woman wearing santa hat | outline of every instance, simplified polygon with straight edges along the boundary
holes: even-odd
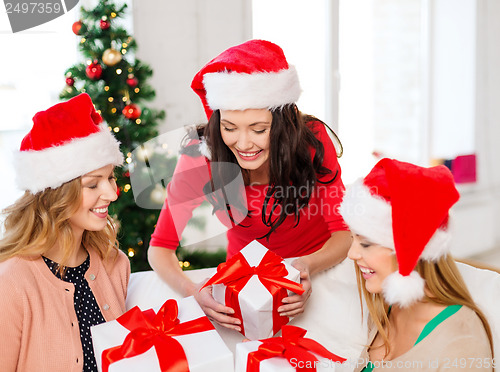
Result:
[[[345,259],[352,237],[337,209],[344,189],[336,150],[322,122],[311,116],[301,113],[295,104],[301,93],[297,72],[287,61],[280,47],[265,40],[251,40],[226,50],[204,66],[194,77],[191,86],[201,99],[209,123],[198,128],[199,139],[193,138],[186,146],[167,190],[167,199],[150,242],[149,257],[151,265],[163,280],[184,295],[194,295],[208,316],[226,327],[239,330],[239,321],[231,315],[232,309],[215,302],[208,287],[199,293],[197,287],[180,269],[175,253],[182,232],[192,214],[192,210],[206,200],[210,201],[218,218],[227,226],[228,259],[254,239],[284,258],[298,257],[292,264],[301,271],[301,281],[305,290],[304,294],[287,297],[278,311],[285,316],[296,315],[304,311],[304,306],[311,292],[310,276],[337,264]]]
[[[0,363],[2,371],[80,371],[97,371],[90,333],[91,326],[118,318],[125,310],[125,299],[130,272],[128,257],[117,248],[115,224],[108,214],[109,204],[118,198],[113,168],[122,164],[123,159],[118,142],[105,126],[87,94],[82,94],[34,115],[32,129],[24,138],[15,157],[15,167],[18,187],[25,191],[24,195],[5,211],[4,234],[0,242]]]
[[[386,158],[381,160],[365,178],[354,183],[346,192],[340,211],[355,237],[348,255],[356,264],[360,294],[364,295],[371,322],[371,330],[368,342],[359,359],[356,371],[387,370],[421,370],[425,371],[458,370],[481,370],[492,371],[494,362],[492,336],[489,324],[483,313],[474,302],[450,254],[449,209],[460,199],[451,172],[444,166],[426,168]]]

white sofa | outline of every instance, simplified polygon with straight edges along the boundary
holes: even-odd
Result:
[[[347,259],[333,268],[317,275],[312,279],[313,291],[308,303],[306,312],[293,319],[291,323],[309,330],[306,337],[313,338],[334,353],[347,358],[357,359],[366,341],[367,334],[366,327],[366,308],[364,320],[361,314],[361,307],[356,282],[353,262]],[[474,299],[484,312],[490,323],[494,337],[495,356],[500,356],[500,317],[499,313],[500,305],[500,274],[489,270],[482,270],[466,264],[458,263],[459,268]],[[127,309],[137,305],[143,310],[161,305],[169,298],[178,299],[182,297],[166,284],[152,271],[132,273],[128,290]],[[240,342],[244,339],[238,332],[215,326],[230,349],[234,351],[236,343]],[[200,282],[214,274],[215,268],[189,271],[185,272],[194,282]]]

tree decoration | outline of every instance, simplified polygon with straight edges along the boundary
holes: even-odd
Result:
[[[65,79],[67,85],[71,87],[74,86],[75,80],[71,77],[66,77],[66,81]]]
[[[105,65],[112,67],[119,63],[122,59],[122,56],[120,52],[114,49],[110,48],[105,50],[103,54],[102,59]]]
[[[72,30],[75,35],[81,35],[83,32],[82,27],[83,25],[81,21],[75,21],[72,26]]]
[[[132,103],[125,106],[125,107],[122,111],[122,113],[127,119],[134,120],[139,118],[141,114],[141,110],[140,107],[135,104]]]
[[[159,184],[156,184],[150,195],[151,200],[155,203],[158,204],[162,204],[165,200],[166,196],[166,189]]]
[[[133,88],[137,87],[138,83],[138,80],[133,74],[129,74],[127,78],[126,83],[129,87]]]
[[[99,80],[102,74],[102,68],[98,61],[96,60],[95,60],[87,66],[86,70],[86,74],[90,79],[95,80]]]
[[[100,21],[100,26],[101,30],[107,30],[111,27],[111,23],[108,19],[103,17]]]

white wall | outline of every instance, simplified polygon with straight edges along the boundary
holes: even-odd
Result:
[[[478,0],[480,12],[478,22],[479,26],[478,45],[479,43],[478,53],[479,65],[482,71],[479,77],[479,84],[480,90],[477,97],[478,117],[477,148],[484,160],[481,169],[488,185],[489,202],[493,205],[494,230],[496,247],[500,248],[500,149],[499,145],[500,141],[500,21],[500,2],[496,0]]]
[[[206,120],[200,101],[197,96],[190,88],[191,81],[198,70],[206,63],[228,47],[242,42],[251,38],[251,0],[184,0],[180,1],[133,1],[134,21],[134,32],[138,47],[137,58],[151,65],[154,74],[151,82],[156,91],[157,96],[152,106],[166,111],[166,122],[160,130],[162,132],[187,125],[198,124]]]

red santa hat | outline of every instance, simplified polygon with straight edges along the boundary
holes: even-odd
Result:
[[[301,92],[298,76],[294,67],[289,65],[281,48],[277,45],[265,40],[251,40],[241,44],[227,49],[204,66],[195,76],[190,87],[198,94],[209,119],[213,111],[218,109],[229,110],[261,109],[266,108],[271,110],[297,101]]]
[[[96,111],[88,94],[83,93],[67,101],[55,105],[44,111],[38,112],[33,118],[33,126],[29,133],[23,139],[19,150],[14,155],[14,162],[16,174],[16,182],[19,188],[35,194],[47,188],[57,188],[64,183],[109,164],[121,165],[123,161],[123,156],[119,148],[119,143],[110,132],[106,124],[99,125],[102,121],[101,116]]]
[[[352,232],[363,236],[372,242],[395,250],[398,266],[398,271],[388,276],[383,282],[383,295],[388,304],[398,304],[405,307],[424,297],[424,281],[414,269],[419,259],[435,261],[449,252],[451,235],[448,229],[449,209],[460,199],[451,172],[444,166],[426,168],[386,158],[379,161],[368,175],[362,180],[356,181],[346,192],[339,210]]]

